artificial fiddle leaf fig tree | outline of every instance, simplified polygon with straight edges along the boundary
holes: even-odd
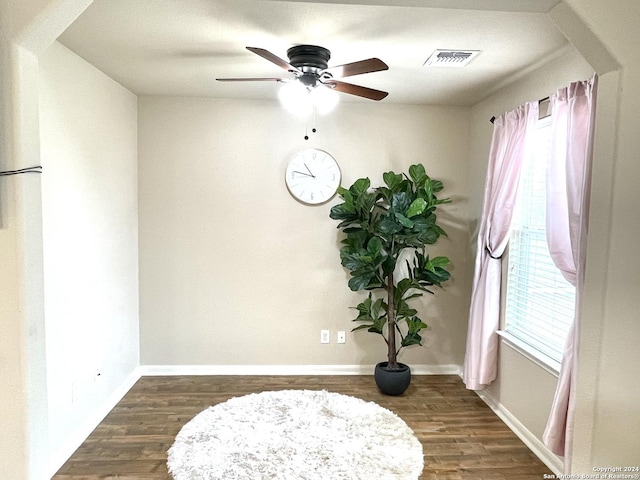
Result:
[[[420,333],[427,326],[410,305],[411,300],[421,296],[425,292],[434,293],[429,287],[441,285],[451,277],[446,268],[451,263],[447,257],[441,256],[430,258],[426,251],[426,246],[436,243],[440,236],[446,234],[436,221],[436,209],[439,204],[450,203],[450,199],[440,199],[436,196],[443,188],[443,182],[429,178],[422,164],[410,166],[408,175],[386,172],[383,176],[385,185],[371,189],[369,178],[358,179],[348,190],[340,186],[338,193],[344,202],[332,207],[330,218],[340,221],[338,227],[345,234],[340,251],[341,264],[350,272],[349,288],[354,291],[369,290],[369,296],[356,307],[359,315],[353,320],[361,323],[353,331],[364,329],[383,336],[388,348],[388,360],[386,368],[390,370],[399,369],[398,354],[403,347],[422,344]],[[399,278],[397,266],[399,259],[408,258],[405,262],[407,272]]]

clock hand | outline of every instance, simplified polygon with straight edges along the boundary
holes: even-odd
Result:
[[[309,174],[311,177],[315,178],[315,174],[314,176],[313,174],[310,170],[306,163],[304,163],[305,168],[306,168],[309,173]]]
[[[313,175],[306,173],[298,171],[294,171],[291,173],[295,173],[306,176],[310,176],[313,177]]]

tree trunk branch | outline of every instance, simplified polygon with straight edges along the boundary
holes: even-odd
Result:
[[[394,299],[394,283],[393,272],[391,272],[387,279],[387,314],[388,320],[387,324],[388,334],[388,363],[387,368],[392,369],[398,369],[397,359],[396,338],[396,319]]]

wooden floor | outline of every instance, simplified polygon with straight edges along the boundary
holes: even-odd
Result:
[[[413,430],[423,446],[425,466],[421,479],[534,479],[539,480],[551,472],[537,458],[474,393],[466,390],[458,376],[414,376],[408,391],[397,397],[384,396],[377,391],[372,376],[202,376],[142,377],[52,479],[57,480],[106,479],[133,480],[170,479],[166,466],[166,454],[180,428],[195,415],[207,407],[227,400],[232,397],[269,390],[296,389],[328,390],[372,401],[398,414]]]

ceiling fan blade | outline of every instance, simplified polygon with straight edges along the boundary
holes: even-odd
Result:
[[[285,79],[272,77],[266,78],[255,78],[247,77],[245,78],[217,78],[216,81],[227,82],[250,81],[272,81],[281,82],[285,81]]]
[[[322,73],[328,73],[336,78],[340,78],[386,70],[389,68],[383,61],[377,58],[371,58],[369,59],[346,64],[325,69]]]
[[[288,71],[295,72],[300,72],[298,68],[295,67],[279,57],[268,51],[264,49],[255,47],[245,47],[250,51],[260,56],[284,69]]]
[[[381,100],[387,96],[388,92],[377,90],[370,88],[334,80],[328,80],[325,84],[333,88],[337,91],[362,97],[377,101]]]

